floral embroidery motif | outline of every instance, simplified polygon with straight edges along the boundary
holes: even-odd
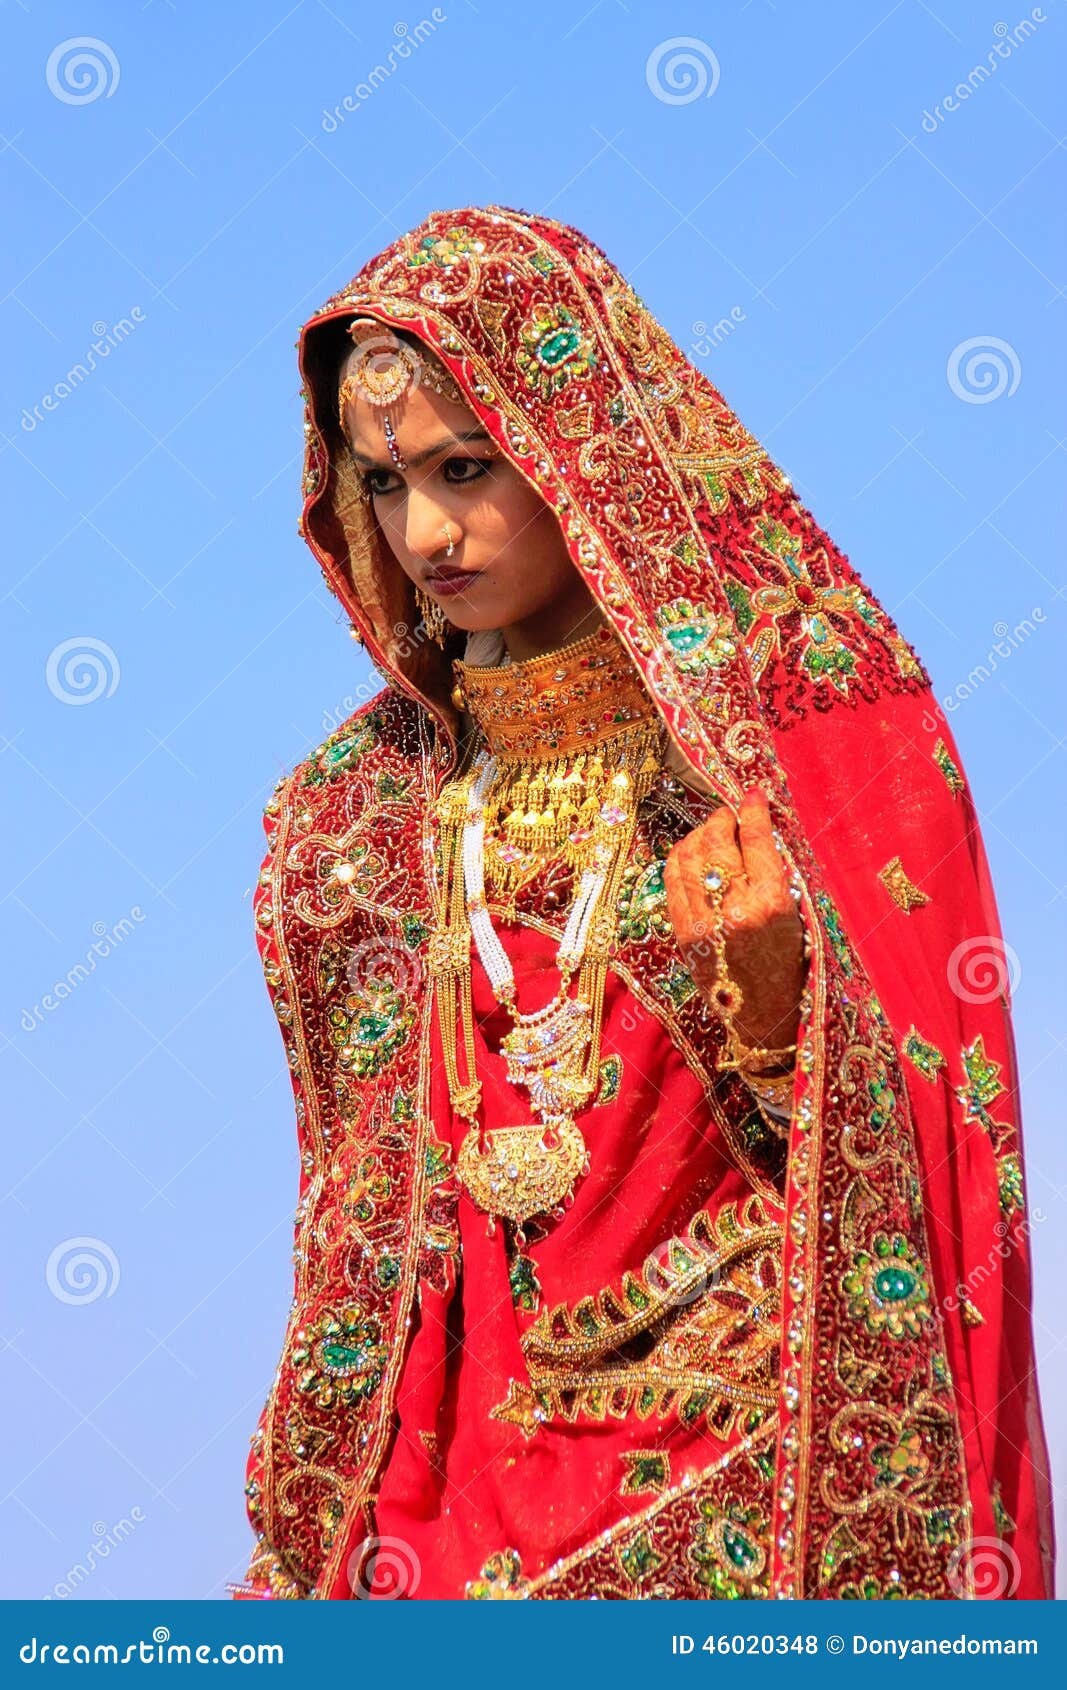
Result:
[[[900,857],[895,855],[878,873],[878,877],[889,892],[895,903],[906,913],[910,913],[911,909],[920,907],[931,901],[928,894],[921,891],[911,880],[904,869]]]
[[[899,1486],[904,1480],[915,1481],[925,1476],[930,1466],[930,1458],[924,1453],[922,1435],[917,1429],[902,1433],[896,1444],[883,1444],[875,1447],[871,1452],[871,1460],[876,1472],[876,1483],[883,1488]]]
[[[663,1492],[670,1483],[670,1458],[666,1451],[644,1450],[622,1451],[620,1458],[626,1466],[627,1470],[619,1488],[621,1495],[631,1495],[646,1491],[657,1493]]]
[[[961,771],[949,752],[944,740],[939,739],[935,745],[932,754],[945,779],[953,798],[965,789],[965,782]]]
[[[989,1060],[985,1053],[983,1036],[979,1035],[961,1054],[968,1084],[956,1087],[956,1094],[963,1104],[966,1119],[978,1121],[986,1132],[992,1136],[995,1128],[1002,1133],[1007,1129],[990,1115],[987,1106],[996,1100],[1006,1089],[1000,1078],[1002,1064]]]
[[[479,1578],[466,1582],[465,1591],[466,1599],[521,1599],[526,1597],[530,1581],[521,1574],[521,1559],[518,1551],[511,1547],[491,1555],[482,1566]]]
[[[802,558],[802,540],[777,519],[763,516],[755,526],[755,538],[762,553],[777,567],[781,580],[748,591],[738,579],[727,579],[727,594],[758,680],[774,657],[783,657],[782,618],[798,617],[801,668],[814,683],[827,683],[844,696],[856,668],[856,657],[837,624],[844,619],[847,628],[856,617],[871,629],[879,628],[883,617],[857,584],[821,586],[814,581],[808,564]]]
[[[877,1233],[872,1244],[872,1251],[860,1250],[852,1257],[852,1264],[841,1279],[842,1288],[849,1301],[849,1313],[854,1319],[862,1320],[873,1335],[885,1334],[897,1340],[906,1336],[919,1337],[923,1323],[931,1321],[930,1294],[925,1267],[903,1235]]]
[[[1007,1153],[1000,1158],[998,1164],[998,1185],[1000,1206],[1005,1218],[1010,1218],[1014,1212],[1022,1210],[1024,1203],[1023,1183],[1020,1156],[1016,1153]]]
[[[327,1014],[331,1040],[338,1053],[338,1066],[344,1074],[352,1073],[359,1079],[376,1078],[405,1044],[416,1019],[416,1009],[398,991],[393,982],[383,979],[373,979],[364,986],[346,993],[341,1003],[332,1006]]]
[[[619,1095],[622,1083],[623,1067],[622,1058],[615,1053],[602,1059],[599,1070],[600,1082],[598,1090],[593,1100],[594,1105],[613,1103]]]
[[[339,1312],[327,1310],[311,1325],[298,1331],[292,1361],[298,1372],[297,1389],[314,1397],[319,1408],[332,1408],[337,1402],[349,1408],[372,1396],[379,1388],[388,1358],[388,1348],[380,1342],[381,1332],[377,1318],[365,1318],[359,1306],[352,1305]]]
[[[938,1047],[923,1039],[913,1023],[903,1042],[903,1053],[923,1076],[932,1083],[936,1082],[938,1071],[947,1066],[947,1060]]]
[[[666,644],[677,668],[686,675],[701,676],[735,658],[737,646],[720,619],[704,605],[695,606],[688,598],[679,598],[656,608],[656,621],[665,638]]]
[[[548,400],[575,378],[587,375],[596,367],[597,357],[592,337],[584,333],[577,319],[565,306],[554,304],[542,308],[531,322],[523,324],[520,330],[521,347],[515,357],[527,387],[539,391],[543,399]]]

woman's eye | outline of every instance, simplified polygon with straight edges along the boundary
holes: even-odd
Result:
[[[492,460],[454,457],[444,460],[440,467],[443,477],[448,484],[462,485],[478,480],[488,472]],[[398,492],[403,484],[401,478],[388,469],[373,469],[363,473],[365,485],[371,496],[382,496]]]
[[[461,484],[476,480],[489,471],[490,461],[471,458],[450,458],[445,461],[442,467],[446,480],[455,484]]]

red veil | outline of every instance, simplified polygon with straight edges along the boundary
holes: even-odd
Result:
[[[259,1538],[249,1577],[257,1594],[338,1595],[345,1557],[373,1523],[372,1502],[414,1287],[401,1246],[388,1273],[352,1259],[325,1168],[330,1137],[325,1038],[303,1015],[299,969],[285,951],[284,903],[299,896],[324,930],[331,919],[309,874],[297,893],[302,846],[282,837],[285,804],[355,758],[380,781],[444,778],[454,761],[456,722],[445,655],[408,635],[418,620],[409,583],[388,556],[368,508],[354,496],[336,421],[337,376],[354,312],[413,333],[434,349],[500,447],[556,511],[573,560],[629,650],[681,753],[728,804],[757,781],[769,792],[786,857],[803,881],[801,912],[812,940],[811,1009],[802,1027],[787,1163],[783,1320],[771,1588],[782,1596],[1051,1596],[1050,1495],[1034,1368],[1018,1088],[1005,953],[976,813],[953,739],[917,655],[764,450],[672,341],[603,253],[573,228],[498,205],[435,214],[372,260],[305,325],[299,343],[306,409],[303,533],[389,689],[353,718],[286,782],[266,811],[270,848],[256,903],[264,963],[290,1055],[303,1157],[293,1320],[248,1465],[249,1512]],[[361,850],[380,853],[406,942],[416,943],[425,903],[418,863],[427,846],[418,817],[368,812]],[[422,1201],[416,1135],[398,1130],[392,1156],[363,1182],[400,1240]],[[372,1386],[335,1398],[307,1360],[325,1330],[340,1341],[357,1328],[378,1359]],[[415,1120],[425,1093],[426,1036],[408,1038],[385,1096],[367,1104]]]

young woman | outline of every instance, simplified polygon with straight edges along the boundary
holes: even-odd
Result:
[[[247,1492],[257,1544],[241,1595],[308,1598],[1034,1597],[1050,1594],[1049,1490],[1034,1375],[1016,1072],[1002,943],[975,811],[953,740],[915,653],[771,460],[592,242],[550,219],[493,206],[434,215],[373,260],[305,326],[298,344],[307,406],[303,533],[386,686],[282,782],[265,810],[269,846],[257,896],[258,943],[292,1071],[301,1155],[294,1301],[276,1378],[251,1446]]]

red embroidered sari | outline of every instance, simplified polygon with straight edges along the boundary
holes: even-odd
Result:
[[[497,207],[436,214],[373,260],[304,327],[299,346],[307,401],[304,534],[388,686],[281,783],[265,814],[269,848],[256,901],[260,949],[292,1069],[302,1161],[293,1316],[248,1462],[252,1594],[298,1597],[1049,1596],[1050,1497],[1034,1370],[1016,1067],[1002,942],[978,824],[955,745],[915,653],[774,464],[595,246],[555,221]],[[695,784],[731,805],[756,781],[769,791],[787,865],[799,875],[812,956],[788,1138],[777,1137],[736,1078],[715,1069],[722,1035],[676,955],[657,876],[664,849],[707,811],[695,790],[663,788],[646,806],[608,987],[602,1092],[581,1118],[593,1161],[564,1220],[530,1248],[537,1285],[457,1188],[450,1164],[456,1146],[424,954],[436,917],[434,797],[456,763],[448,657],[408,634],[418,620],[411,590],[354,490],[336,430],[336,381],[354,313],[417,333],[449,367],[485,427],[556,511],[574,560],[626,646]],[[534,888],[506,938],[523,1001],[536,1005],[559,922],[545,886]],[[486,1077],[496,1059],[488,984],[474,967]]]

